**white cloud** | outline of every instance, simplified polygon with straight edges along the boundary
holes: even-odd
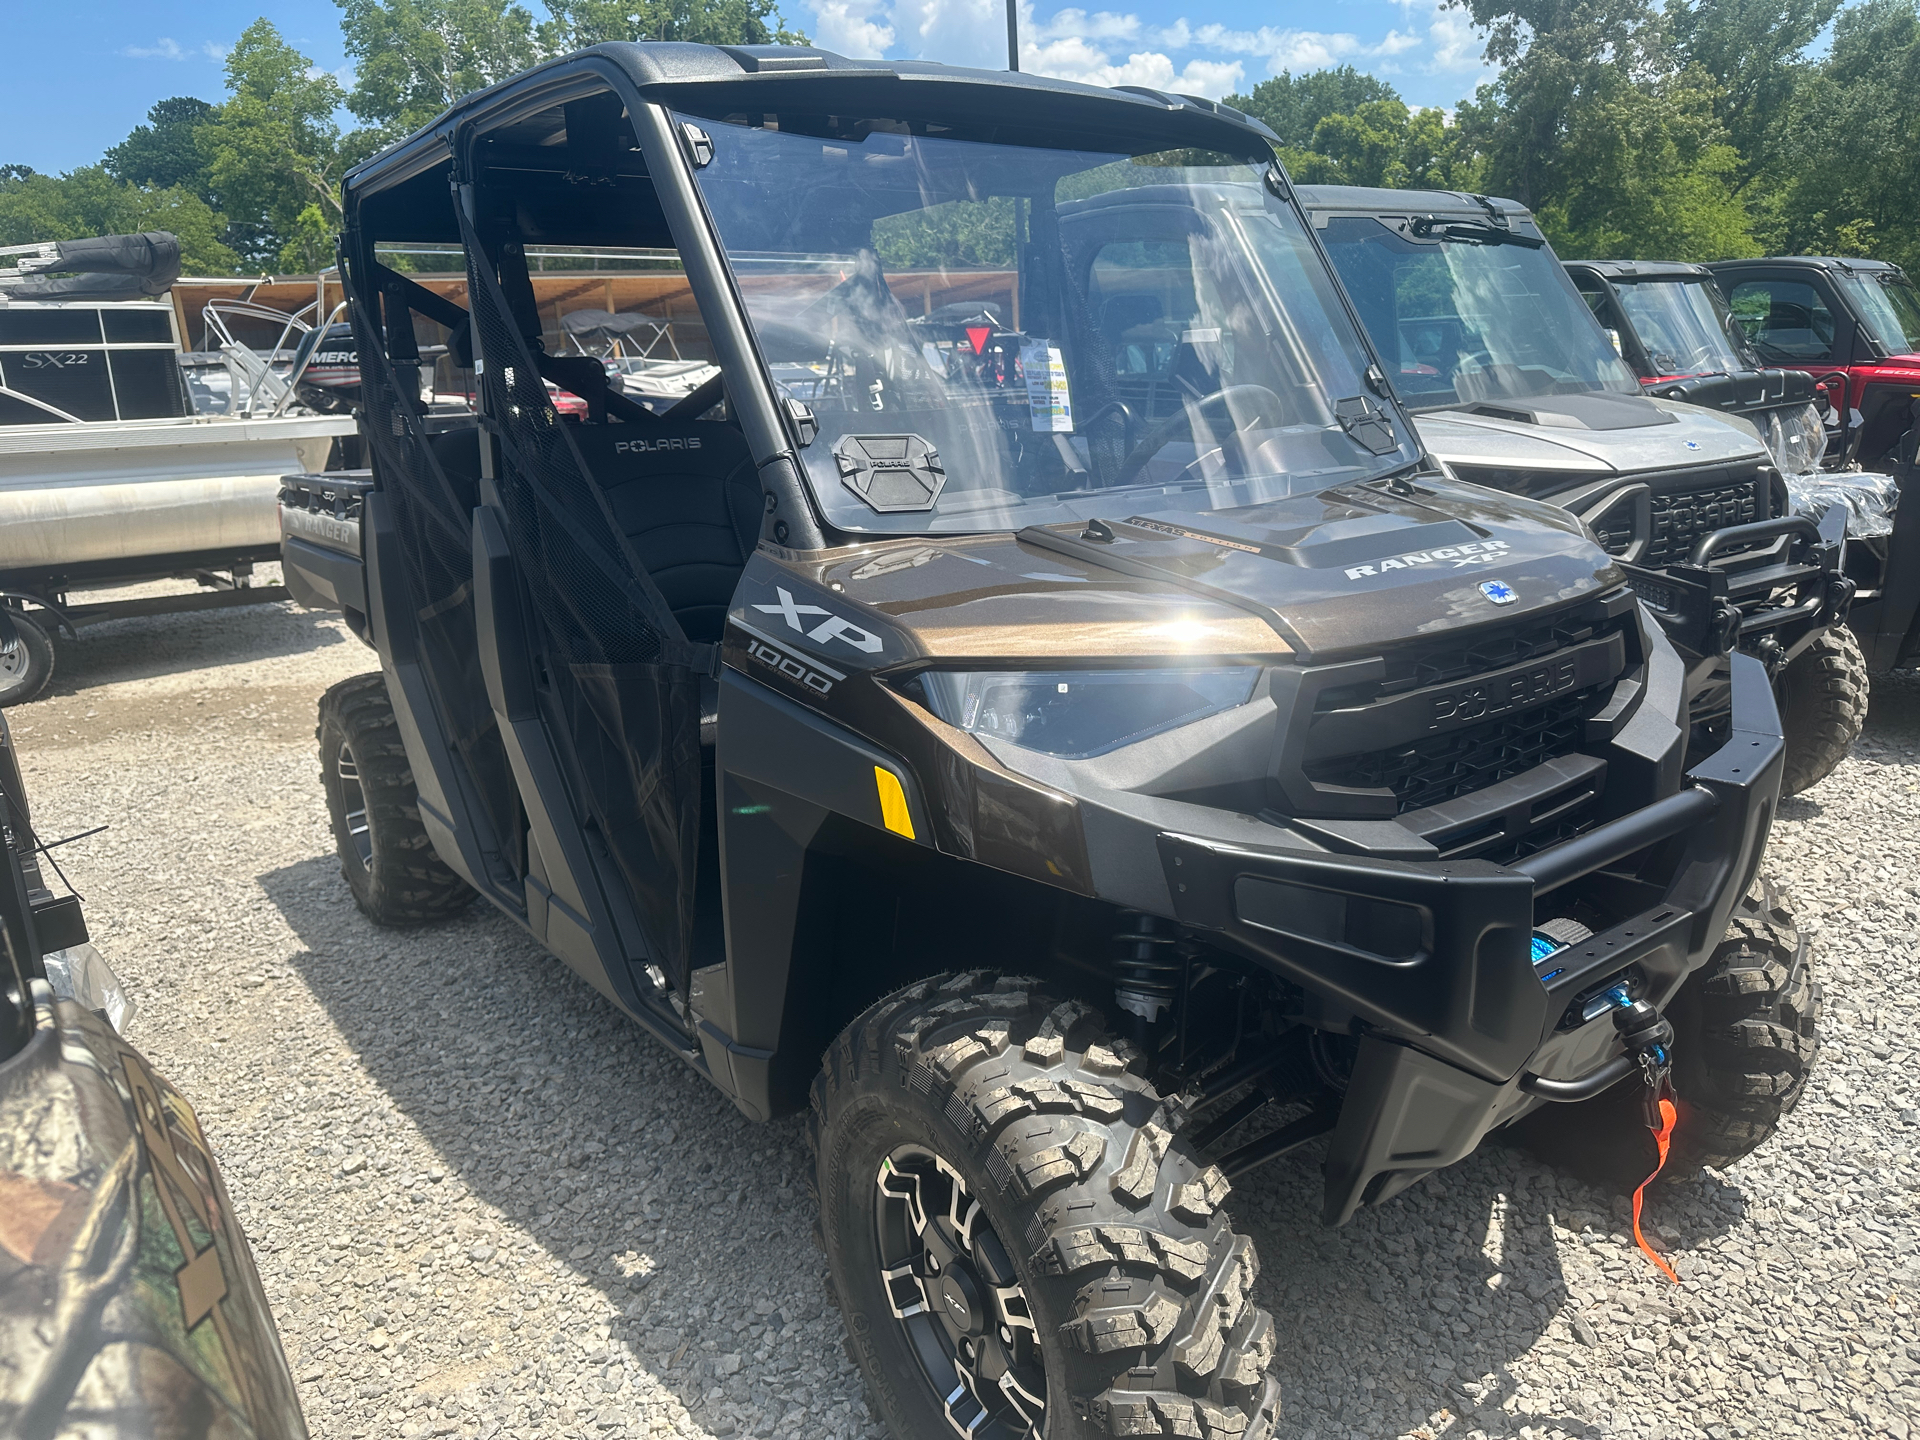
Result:
[[[1428,28],[1428,40],[1431,47],[1428,72],[1479,72],[1482,78],[1491,78],[1494,72],[1484,59],[1484,38],[1476,32],[1469,18],[1460,11],[1436,6]]]
[[[163,37],[150,46],[127,46],[120,52],[124,55],[132,58],[149,59],[184,60],[192,54],[172,38]]]
[[[1245,71],[1240,61],[1221,63],[1195,59],[1178,68],[1167,54],[1151,51],[1134,52],[1123,59],[1111,59],[1105,51],[1082,39],[1065,39],[1041,45],[1022,44],[1022,68],[1035,74],[1102,86],[1135,85],[1170,92],[1196,94],[1217,98],[1237,89]]]
[[[895,28],[882,19],[882,6],[875,0],[816,0],[812,39],[816,44],[826,49],[857,58],[881,58],[894,45]]]
[[[204,58],[224,62],[231,48],[209,41],[189,48],[169,37],[162,37],[149,46],[126,46],[118,52],[128,58],[180,61]]]
[[[1004,0],[892,0],[892,25],[898,44],[908,56],[975,68],[1005,69],[1007,50]],[[1028,17],[1023,4],[1021,16],[1023,31]]]
[[[1270,74],[1299,73],[1346,63],[1398,77],[1431,77],[1426,90],[1474,85],[1496,73],[1484,60],[1483,41],[1466,14],[1440,0],[1382,0],[1379,19],[1396,21],[1382,31],[1324,31],[1269,25],[1249,30],[1162,13],[1147,20],[1132,10],[1092,10],[1076,5],[1036,14],[1033,0],[1015,0],[1019,10],[1022,70],[1093,84],[1128,84],[1215,97],[1246,88]],[[918,58],[988,69],[1005,67],[1005,0],[803,0],[817,44],[856,57]]]
[[[1065,9],[1057,12],[1047,21],[1034,23],[1026,13],[1022,17],[1022,40],[1030,35],[1039,39],[1132,40],[1140,36],[1142,27],[1138,16],[1100,12],[1090,15],[1082,9]]]

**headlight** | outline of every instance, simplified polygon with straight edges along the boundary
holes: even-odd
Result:
[[[941,720],[971,733],[993,737],[1060,758],[1088,758],[1248,702],[1261,668],[1256,666],[1040,672],[928,672],[919,676],[930,708]]]

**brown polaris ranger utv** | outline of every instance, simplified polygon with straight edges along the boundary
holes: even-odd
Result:
[[[1271,1318],[1254,1303],[1255,1253],[1225,1209],[1232,1178],[1311,1143],[1325,1146],[1325,1219],[1339,1225],[1541,1109],[1630,1187],[1651,1168],[1644,1096],[1680,1096],[1679,1164],[1728,1163],[1762,1140],[1795,1098],[1814,1043],[1805,951],[1750,897],[1781,781],[1779,718],[1760,662],[1735,653],[1725,742],[1689,759],[1682,662],[1611,560],[1565,511],[1444,476],[1392,393],[1257,123],[1202,100],[793,49],[652,44],[597,47],[486,90],[347,177],[342,261],[352,298],[371,476],[296,476],[283,495],[287,566],[312,601],[341,605],[381,662],[321,701],[320,758],[342,864],[362,909],[383,924],[424,923],[483,895],[756,1119],[809,1113],[822,1248],[878,1416],[898,1437],[1269,1436],[1277,1413]],[[677,357],[710,361],[713,378],[672,401],[564,348],[565,316],[532,300],[550,246],[597,257],[580,303],[668,317]],[[471,365],[481,412],[464,425],[421,414],[410,377],[425,342]],[[457,246],[470,304],[453,305],[385,262],[386,246]],[[1767,1016],[1765,1056],[1726,1044],[1728,1025]],[[548,383],[586,402],[565,418]]]

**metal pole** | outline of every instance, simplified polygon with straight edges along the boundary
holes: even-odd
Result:
[[[1020,71],[1017,11],[1018,0],[1006,0],[1009,70],[1015,72]]]

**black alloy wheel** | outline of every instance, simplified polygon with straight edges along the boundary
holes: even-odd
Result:
[[[1046,1380],[1032,1311],[1007,1249],[959,1172],[930,1150],[911,1145],[899,1147],[882,1162],[876,1179],[880,1198],[876,1210],[881,1278],[893,1310],[955,1433],[971,1440],[1012,1440],[1045,1434]]]
[[[1276,1341],[1271,1319],[1251,1298],[1259,1266],[1250,1239],[1235,1233],[1223,1207],[1229,1185],[1179,1133],[1184,1118],[1145,1078],[1146,1053],[1107,1032],[1105,1016],[1088,1003],[1051,994],[1037,979],[974,971],[923,980],[875,1003],[830,1046],[814,1086],[810,1131],[821,1243],[853,1358],[863,1371],[876,1415],[897,1440],[1093,1440],[1097,1437],[1187,1437],[1191,1440],[1269,1440],[1278,1415],[1278,1385],[1266,1374]]]

